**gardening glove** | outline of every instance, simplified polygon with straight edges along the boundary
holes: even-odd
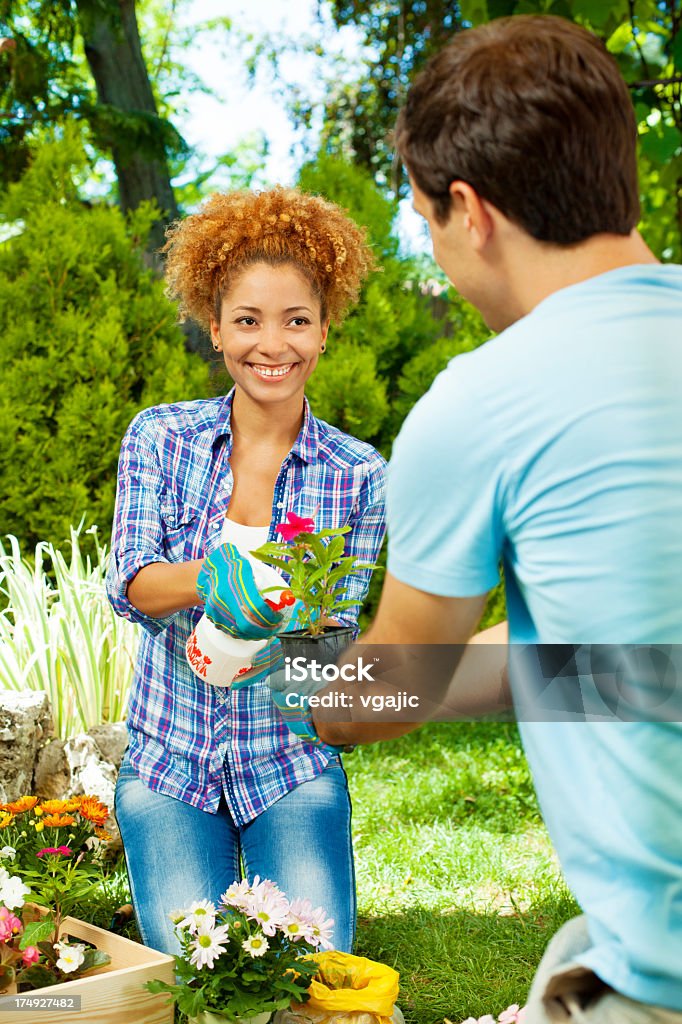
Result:
[[[250,667],[242,672],[231,684],[231,689],[236,690],[264,680],[272,673],[284,669],[284,658],[281,645],[277,638],[273,637],[253,658]],[[291,609],[290,615],[280,632],[287,632],[301,628],[303,624],[301,614],[304,610],[304,605],[299,601],[295,601]]]
[[[204,603],[205,614],[216,627],[231,636],[239,639],[258,640],[270,637],[282,628],[283,615],[273,608],[272,603],[263,598],[255,581],[252,566],[233,543],[224,543],[203,561],[199,574],[196,587],[197,594]]]
[[[271,673],[268,681],[271,691],[271,697],[283,720],[290,730],[302,741],[313,744],[323,751],[335,755],[354,748],[327,744],[321,740],[316,731],[306,698],[324,688],[328,684],[323,679],[314,679],[308,672],[303,680],[294,682],[287,679],[283,664],[281,668]]]

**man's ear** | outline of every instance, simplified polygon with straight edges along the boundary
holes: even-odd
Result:
[[[484,248],[492,235],[494,224],[488,208],[487,202],[481,198],[474,188],[464,181],[456,180],[450,184],[449,190],[453,203],[454,215],[460,217],[462,225],[469,235],[472,247],[479,251]]]

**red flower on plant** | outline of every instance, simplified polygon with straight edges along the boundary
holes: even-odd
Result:
[[[28,946],[23,952],[22,959],[23,963],[27,966],[33,965],[39,961],[40,957],[40,950],[34,946]]]
[[[301,517],[293,512],[287,512],[287,523],[281,523],[276,526],[276,532],[280,533],[287,543],[303,533],[310,533],[314,532],[315,528],[314,520],[309,517]]]
[[[40,850],[36,855],[38,858],[48,854],[54,855],[71,856],[72,851],[68,846],[63,845],[58,847],[47,847]]]

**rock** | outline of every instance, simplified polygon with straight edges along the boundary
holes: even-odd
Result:
[[[36,794],[46,799],[62,799],[70,796],[93,795],[108,806],[111,812],[104,826],[113,838],[107,849],[113,854],[122,848],[119,831],[113,813],[115,787],[119,762],[128,739],[122,740],[121,729],[113,726],[101,726],[86,733],[80,734],[66,741],[54,740],[41,751],[36,767],[34,790]],[[103,757],[100,742],[112,757],[117,757],[117,765]],[[97,734],[97,740],[91,733]]]
[[[65,741],[58,739],[53,739],[40,750],[36,760],[32,792],[44,799],[62,799],[69,789],[71,780],[71,775],[65,752]]]
[[[52,714],[46,693],[31,691],[12,691],[2,690],[0,694],[0,777],[6,800],[11,801],[32,792],[34,766],[39,747],[44,739],[52,733]]]
[[[117,722],[113,723],[107,723],[88,729],[88,735],[94,739],[102,758],[111,764],[118,770],[129,740],[126,722]]]

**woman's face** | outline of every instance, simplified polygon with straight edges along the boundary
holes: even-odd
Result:
[[[273,267],[264,263],[256,263],[245,270],[236,280],[223,298],[220,324],[211,319],[211,335],[213,342],[223,353],[226,368],[236,385],[255,401],[269,403],[298,399],[303,393],[304,385],[314,370],[327,335],[329,321],[322,322],[320,300],[316,297],[304,275],[292,263]]]

